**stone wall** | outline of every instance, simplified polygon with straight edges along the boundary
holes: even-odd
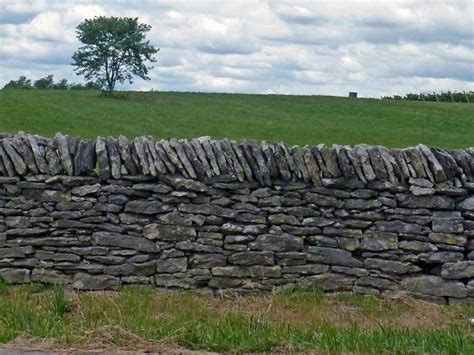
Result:
[[[139,137],[130,142],[124,136],[117,139],[99,137],[95,142],[58,134],[52,139],[18,133],[14,136],[0,134],[0,278],[14,284],[30,282],[63,283],[80,290],[114,289],[124,284],[137,283],[172,289],[229,290],[245,292],[303,285],[318,285],[327,290],[351,290],[362,293],[404,292],[436,301],[463,301],[474,298],[474,149],[451,150],[430,148],[422,145],[413,148],[395,149],[362,145],[354,147],[321,145],[289,148],[285,144],[221,141],[203,137],[189,141],[173,139],[156,141],[150,137]]]

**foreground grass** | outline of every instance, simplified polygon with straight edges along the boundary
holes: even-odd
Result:
[[[374,297],[351,294],[325,295],[317,290],[299,290],[295,292],[255,297],[216,297],[191,293],[157,293],[150,289],[127,288],[120,292],[82,293],[64,292],[61,287],[47,288],[40,285],[29,285],[20,287],[0,287],[0,343],[14,342],[9,346],[22,346],[22,339],[40,339],[42,345],[50,343],[50,349],[107,349],[162,350],[179,347],[190,349],[217,351],[281,351],[304,350],[339,352],[386,353],[474,353],[472,330],[468,325],[467,318],[472,308],[457,306],[441,306],[420,301],[379,299]]]
[[[0,132],[12,132],[22,131],[50,136],[59,131],[69,134],[92,138],[102,134],[116,136],[123,134],[132,137],[139,135],[152,135],[158,138],[210,136],[217,138],[227,137],[239,140],[244,138],[271,141],[284,141],[290,144],[356,144],[361,143],[386,145],[392,147],[404,147],[422,143],[432,146],[459,148],[473,145],[472,134],[474,130],[474,105],[464,104],[363,99],[356,100],[338,97],[187,93],[163,92],[132,92],[119,94],[120,98],[107,98],[96,92],[86,92],[9,90],[0,92]]]

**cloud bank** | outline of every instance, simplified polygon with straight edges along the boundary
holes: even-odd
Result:
[[[138,80],[132,85],[122,85],[122,89],[223,92],[267,93],[321,95],[346,95],[350,91],[357,91],[361,96],[372,97],[410,92],[452,90],[474,90],[474,3],[470,1],[402,1],[379,2],[353,1],[275,1],[265,0],[243,1],[134,1],[74,1],[66,2],[47,0],[26,2],[3,0],[0,4],[0,85],[23,74],[35,80],[51,73],[57,78],[80,82],[81,78],[76,76],[71,65],[71,56],[79,44],[75,36],[75,28],[82,20],[100,15],[139,17],[140,21],[153,26],[148,38],[154,45],[161,48],[149,81]]]

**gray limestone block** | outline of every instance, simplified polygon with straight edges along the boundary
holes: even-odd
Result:
[[[377,269],[382,271],[388,274],[403,274],[416,273],[421,271],[421,268],[415,265],[408,263],[401,262],[392,260],[388,260],[372,258],[368,258],[364,260],[364,267],[367,269]]]
[[[74,276],[73,283],[73,288],[77,290],[86,291],[111,290],[117,290],[120,285],[120,279],[109,275],[92,275],[85,273],[79,273]]]
[[[200,144],[205,154],[207,160],[211,168],[212,174],[217,176],[221,175],[216,155],[215,154],[210,143],[210,137],[204,136],[205,137],[201,137],[197,138],[198,143]]]
[[[367,146],[363,145],[358,145],[353,148],[362,168],[363,173],[365,178],[367,182],[373,181],[377,179],[375,172],[370,159],[369,153],[367,149]]]
[[[188,262],[186,257],[182,257],[180,258],[174,258],[160,259],[156,261],[157,267],[157,273],[170,273],[170,274],[174,273],[185,272],[187,269]]]
[[[134,236],[115,233],[107,232],[95,232],[92,234],[92,238],[96,246],[118,247],[137,250],[152,253],[158,253],[159,249],[154,243],[148,239],[143,238]]]
[[[8,159],[4,158],[3,160],[5,165],[5,162],[11,162],[14,169],[17,174],[22,175],[26,175],[28,168],[21,156],[14,147],[12,143],[13,138],[6,138],[0,142],[6,155]],[[9,175],[12,176],[14,175]]]
[[[261,252],[251,251],[244,252],[236,253],[232,254],[228,259],[229,263],[237,265],[247,265],[245,266],[254,265],[274,265],[274,253],[265,251]]]
[[[318,263],[332,265],[337,265],[351,267],[359,267],[363,266],[363,262],[357,259],[352,256],[351,252],[345,250],[334,248],[315,246],[309,246],[308,248],[307,261],[311,263]]]
[[[121,159],[121,163],[126,167],[128,173],[132,175],[136,175],[138,172],[138,170],[132,156],[130,144],[128,140],[125,136],[121,135],[120,135],[116,143],[119,154]]]
[[[474,278],[474,261],[459,261],[457,262],[451,262],[443,264],[441,270],[441,277],[449,279],[453,279]]]
[[[417,147],[424,156],[426,160],[431,173],[435,182],[438,183],[442,183],[446,181],[447,177],[443,168],[443,167],[438,160],[432,150],[423,144],[419,144]]]
[[[466,286],[462,282],[446,280],[438,276],[428,275],[423,275],[421,276],[407,278],[404,282],[404,286],[407,291],[416,294],[422,294],[440,297],[467,297],[467,291]]]
[[[22,156],[23,160],[27,166],[30,174],[36,175],[40,172],[36,164],[36,161],[33,152],[26,136],[24,133],[21,132],[16,135],[16,137],[11,141],[17,152]]]
[[[62,168],[68,176],[72,176],[74,172],[73,161],[73,149],[75,152],[75,146],[73,142],[75,140],[71,137],[62,135],[61,133],[57,133],[53,139],[61,164]]]
[[[322,274],[303,277],[300,281],[300,284],[314,286],[322,288],[325,291],[338,291],[351,290],[356,279],[356,278],[348,275],[332,273],[324,273]]]
[[[107,147],[107,143],[106,139],[102,137],[98,137],[96,141],[95,147],[99,170],[99,176],[101,180],[105,180],[111,177],[111,170],[109,161],[109,157]]]
[[[1,279],[8,284],[18,284],[29,283],[31,280],[30,270],[28,269],[10,268],[0,268],[0,279]]]
[[[32,151],[32,153],[39,171],[43,174],[49,174],[50,172],[46,159],[44,146],[40,146],[38,142],[38,136],[32,135],[26,135],[26,139],[27,139],[29,144]]]
[[[106,147],[108,155],[110,170],[112,177],[116,179],[120,179],[121,177],[121,160],[119,152],[117,145],[115,141],[112,137],[107,137],[106,140]]]
[[[372,230],[368,230],[363,233],[363,235],[360,246],[361,251],[362,250],[377,251],[398,249],[398,235],[395,233],[384,232]]]
[[[278,252],[291,251],[302,251],[303,247],[303,239],[289,234],[263,234],[258,236],[254,242],[249,243],[249,247],[251,250],[272,251]]]

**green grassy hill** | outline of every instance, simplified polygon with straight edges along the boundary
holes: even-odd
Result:
[[[289,144],[326,143],[348,144],[353,145],[359,143],[377,144],[393,147],[403,147],[422,143],[432,146],[456,148],[474,145],[474,105],[445,103],[393,101],[372,99],[352,99],[337,97],[221,94],[158,92],[138,92],[120,93],[120,98],[107,98],[97,92],[65,91],[17,91],[0,91],[0,132],[14,132],[21,131],[49,136],[58,131],[68,134],[92,138],[98,135],[127,136],[152,135],[158,138],[171,137],[193,137],[207,135],[217,138],[227,137],[239,140],[245,138],[271,141],[284,141]]]

